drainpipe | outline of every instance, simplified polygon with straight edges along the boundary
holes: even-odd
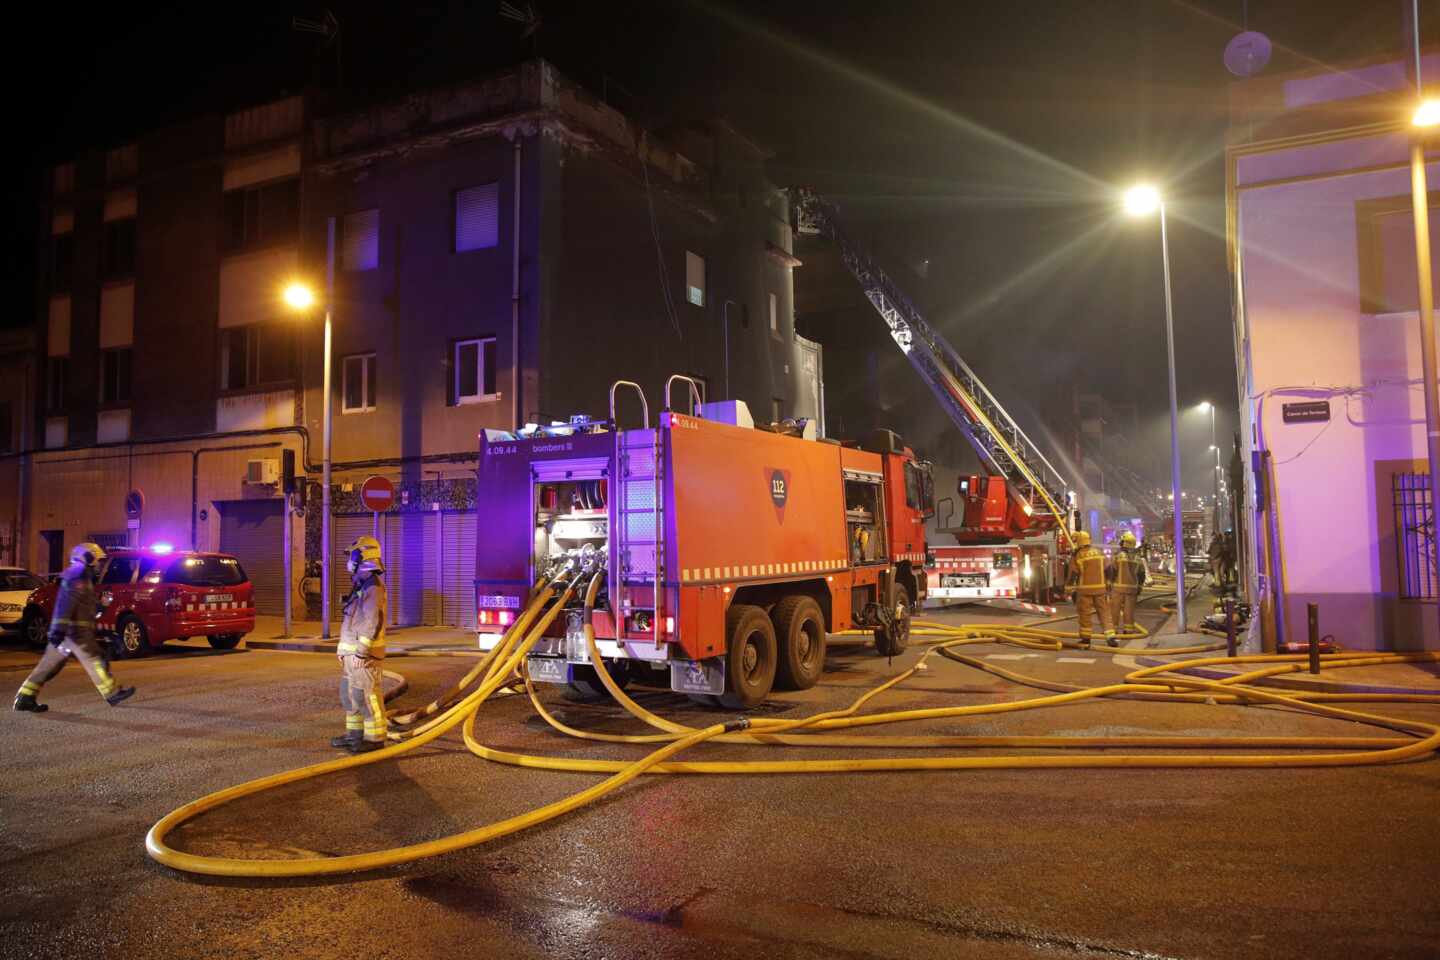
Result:
[[[725,390],[724,397],[727,401],[732,399],[730,381],[730,355],[729,351],[730,339],[728,320],[728,310],[733,305],[738,306],[733,300],[727,298],[722,304],[722,325],[724,340],[724,378]]]
[[[512,153],[514,157],[512,230],[512,329],[511,333],[512,353],[512,428],[518,430],[522,424],[520,379],[521,375],[519,338],[520,334],[520,246],[521,178],[522,144],[520,132],[516,131]]]

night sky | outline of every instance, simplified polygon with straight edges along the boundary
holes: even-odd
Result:
[[[23,57],[6,58],[14,121],[34,153],[11,147],[10,289],[36,291],[34,245],[40,222],[35,189],[45,165],[69,158],[76,145],[113,145],[166,122],[321,84],[358,100],[489,71],[536,53],[653,126],[721,113],[773,151],[773,180],[818,186],[837,199],[894,266],[930,261],[917,298],[999,397],[1023,410],[1039,385],[1078,380],[1139,406],[1143,437],[1162,457],[1168,428],[1158,230],[1116,217],[1113,190],[1143,176],[1162,184],[1169,195],[1181,403],[1220,400],[1224,434],[1235,394],[1224,242],[1223,160],[1228,80],[1221,53],[1243,22],[1269,35],[1277,48],[1268,72],[1373,56],[1401,49],[1404,0],[1249,0],[1132,0],[1010,0],[1006,2],[678,2],[537,0],[542,25],[530,40],[490,2],[440,4],[342,3],[331,6],[342,27],[337,43],[291,29],[291,16],[322,19],[325,6],[234,4],[220,17],[196,5],[105,6],[80,18],[62,4],[35,13],[28,39],[51,54],[43,74]],[[1209,418],[1187,417],[1186,451],[1208,444]],[[1426,37],[1440,39],[1440,0],[1421,4]],[[5,322],[33,318],[18,299]],[[1209,476],[1197,455],[1188,481]]]

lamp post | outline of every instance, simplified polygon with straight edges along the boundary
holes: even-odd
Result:
[[[1213,487],[1213,497],[1212,508],[1214,529],[1213,533],[1220,533],[1220,511],[1219,507],[1220,491],[1220,458],[1216,435],[1216,406],[1208,401],[1203,401],[1196,407],[1201,413],[1209,413],[1211,430],[1209,451],[1214,452]]]
[[[1433,524],[1436,511],[1440,509],[1440,425],[1440,393],[1437,389],[1436,337],[1433,310],[1433,282],[1430,250],[1428,188],[1425,161],[1425,134],[1440,123],[1440,101],[1426,100],[1419,104],[1412,119],[1416,132],[1411,143],[1412,204],[1417,265],[1418,293],[1423,388],[1429,468],[1430,498]],[[1432,537],[1432,569],[1440,570],[1440,537]],[[1417,90],[1420,84],[1418,47],[1417,48]]]
[[[322,389],[323,395],[322,514],[321,558],[322,574],[321,592],[322,638],[330,638],[332,589],[331,564],[333,554],[331,508],[332,434],[333,411],[332,378],[332,316],[334,277],[335,217],[329,217],[327,223],[327,248],[326,293],[324,308]],[[308,311],[315,303],[315,293],[305,284],[297,282],[289,285],[284,292],[284,300],[293,310]],[[289,633],[288,618],[285,632]]]
[[[1125,211],[1132,216],[1146,216],[1157,211],[1159,217],[1165,302],[1171,432],[1172,473],[1174,532],[1174,547],[1176,562],[1176,614],[1179,633],[1188,632],[1185,596],[1185,578],[1183,524],[1183,498],[1180,465],[1178,426],[1178,409],[1171,287],[1167,226],[1163,199],[1154,186],[1140,185],[1127,190],[1123,199]]]

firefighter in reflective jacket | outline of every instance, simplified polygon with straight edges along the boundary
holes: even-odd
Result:
[[[103,548],[93,543],[81,543],[72,550],[70,565],[61,576],[50,625],[47,646],[38,664],[22,684],[13,704],[15,711],[45,712],[49,706],[37,702],[36,697],[41,687],[59,673],[67,661],[73,658],[78,661],[107,703],[113,707],[133,695],[135,687],[119,687],[110,673],[104,653],[96,636],[95,625],[98,610],[96,586],[102,576],[107,556]]]
[[[340,687],[341,702],[345,713],[346,733],[331,740],[331,745],[358,753],[381,749],[386,743],[387,726],[382,694],[382,664],[385,652],[386,590],[381,578],[384,572],[379,542],[370,536],[360,536],[351,544],[346,566],[352,576],[352,589],[343,600],[343,615],[337,652],[342,668]]]
[[[1075,549],[1069,564],[1068,588],[1073,594],[1079,622],[1079,634],[1082,645],[1090,646],[1093,617],[1098,615],[1104,630],[1107,641],[1112,646],[1116,645],[1114,624],[1108,595],[1104,553],[1092,544],[1090,536],[1086,531],[1077,531],[1073,535]]]
[[[1132,532],[1126,531],[1120,536],[1120,548],[1107,568],[1107,577],[1111,590],[1114,622],[1119,628],[1137,634],[1139,629],[1136,623],[1136,606],[1139,592],[1148,580],[1148,570],[1144,559],[1138,551],[1136,537]]]

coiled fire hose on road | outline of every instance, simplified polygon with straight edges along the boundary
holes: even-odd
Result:
[[[982,624],[955,626],[916,620],[912,634],[930,644],[913,665],[861,695],[847,707],[796,719],[746,718],[694,728],[660,717],[630,698],[606,671],[588,618],[604,575],[603,569],[582,572],[572,564],[539,584],[534,599],[486,657],[451,689],[424,708],[395,718],[425,721],[384,750],[325,762],[257,779],[204,796],[165,815],[146,835],[146,853],[158,862],[184,872],[250,878],[331,875],[384,868],[475,846],[540,824],[590,804],[644,774],[781,774],[929,770],[1091,768],[1273,768],[1380,764],[1423,757],[1440,749],[1440,725],[1333,706],[1326,703],[1385,699],[1440,704],[1440,696],[1278,691],[1256,687],[1255,680],[1300,668],[1304,656],[1267,655],[1191,660],[1134,670],[1120,683],[1088,688],[1038,681],[956,652],[959,646],[999,642],[1048,651],[1076,645],[1074,635],[1032,624],[1017,626]],[[165,839],[175,828],[219,806],[281,786],[399,757],[444,735],[459,725],[468,750],[487,760],[528,768],[611,775],[593,786],[527,812],[445,838],[373,852],[302,859],[238,859],[187,853],[168,846]],[[1058,706],[1106,697],[1225,704],[1269,704],[1403,732],[1401,737],[978,736],[862,736],[828,732],[926,719],[984,716]],[[543,706],[524,669],[525,657],[583,585],[586,610],[585,640],[597,675],[614,700],[656,733],[623,735],[583,731],[564,724]],[[593,741],[658,745],[640,760],[579,759],[521,754],[489,748],[475,738],[475,722],[480,706],[500,688],[514,682],[517,671],[539,714],[560,733]],[[1016,682],[1059,691],[1023,701],[862,713],[867,704],[923,670],[934,653]],[[1331,752],[1264,754],[1203,753],[1129,754],[1100,753],[990,756],[893,756],[857,759],[742,761],[692,761],[673,758],[707,741],[755,745],[887,748],[1153,749],[1188,750],[1281,749]],[[1326,668],[1440,661],[1440,654],[1342,654],[1322,656]],[[1221,680],[1200,679],[1180,672],[1189,667],[1220,664],[1256,665],[1254,670]],[[1096,648],[1093,652],[1158,655],[1210,651],[1215,645],[1180,649]]]

